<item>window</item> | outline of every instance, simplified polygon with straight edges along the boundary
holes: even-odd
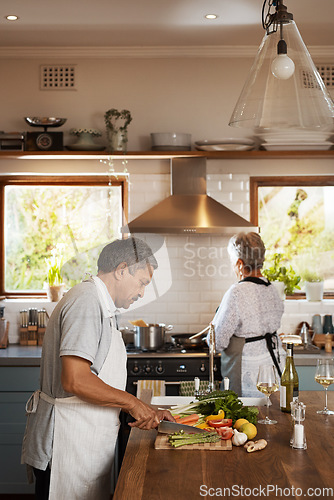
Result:
[[[324,277],[324,292],[327,297],[334,296],[334,176],[309,176],[307,177],[254,177],[250,179],[251,205],[251,219],[253,223],[260,226],[261,234],[269,254],[282,253],[298,274],[302,276],[308,271]]]
[[[113,239],[121,236],[120,228],[124,224],[127,213],[127,197],[128,191],[127,176],[116,176],[6,176],[0,177],[0,190],[2,230],[0,234],[1,242],[1,266],[0,270],[1,294],[6,296],[35,295],[42,295],[47,272],[46,260],[54,253],[62,258],[62,275],[64,283],[69,287],[81,281],[85,272],[91,272],[95,274],[97,257],[104,245]]]

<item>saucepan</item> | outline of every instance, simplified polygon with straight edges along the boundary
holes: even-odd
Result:
[[[173,330],[173,325],[157,324],[150,324],[147,326],[135,326],[134,335],[134,343],[135,347],[139,348],[145,351],[156,351],[164,345],[165,341],[165,332]]]

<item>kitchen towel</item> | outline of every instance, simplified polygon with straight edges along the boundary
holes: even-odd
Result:
[[[151,380],[138,380],[137,385],[137,396],[140,400],[142,390],[152,390],[152,396],[165,396],[166,394],[165,385],[165,381],[163,380],[153,380],[149,379]]]

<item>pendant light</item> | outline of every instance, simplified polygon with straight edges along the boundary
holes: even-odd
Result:
[[[249,75],[230,119],[229,126],[254,128],[256,132],[265,132],[271,130],[291,129],[296,130],[329,131],[333,130],[334,122],[334,103],[321,78],[301,37],[292,15],[283,4],[283,0],[264,0],[262,12],[262,24],[266,32],[258,51]],[[274,12],[270,11],[275,8]]]

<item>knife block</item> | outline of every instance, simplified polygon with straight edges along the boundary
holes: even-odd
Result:
[[[37,331],[37,325],[33,325],[31,326],[25,327],[21,327],[20,330],[20,345],[37,345],[38,336]]]
[[[28,326],[28,336],[27,345],[37,345],[38,336],[37,333],[37,325],[30,325],[32,326]]]

